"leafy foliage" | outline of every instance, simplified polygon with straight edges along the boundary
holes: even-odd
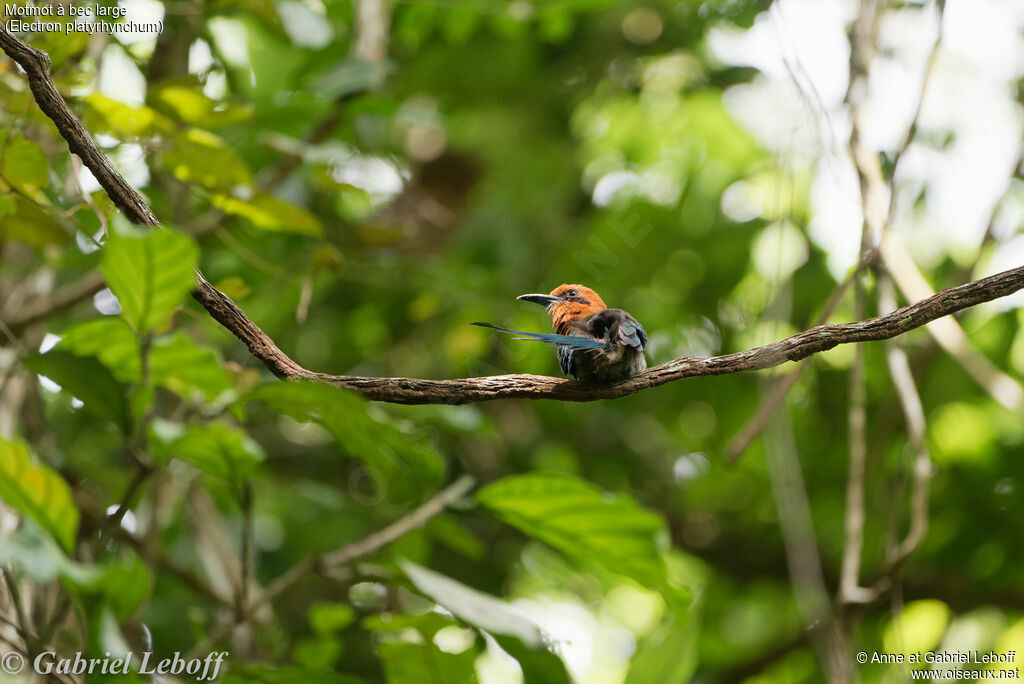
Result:
[[[45,464],[36,462],[31,458],[28,446],[19,440],[0,440],[0,496],[6,504],[28,516],[51,534],[68,551],[74,548],[79,516],[68,485],[54,470]]]
[[[490,485],[478,494],[478,500],[510,523],[533,537],[585,562],[601,564],[609,569],[656,585],[665,583],[666,577],[662,554],[667,542],[664,522],[656,515],[644,510],[628,497],[608,494],[583,481],[564,475],[534,474],[507,478]]]
[[[39,110],[20,70],[0,65],[0,519],[0,566],[19,583],[37,638],[62,654],[185,653],[203,644],[230,652],[227,684],[311,682],[820,682],[829,678],[790,574],[794,547],[779,525],[792,480],[777,469],[783,453],[799,464],[825,587],[835,589],[842,564],[852,352],[844,347],[813,357],[765,433],[734,468],[720,455],[765,398],[767,374],[694,378],[607,403],[503,402],[441,407],[379,405],[327,384],[279,381],[189,298],[197,266],[303,367],[326,373],[431,378],[558,371],[551,350],[498,337],[467,323],[480,319],[522,330],[547,330],[547,316],[514,296],[582,281],[641,320],[650,334],[649,362],[738,351],[813,325],[848,267],[838,243],[843,218],[860,218],[854,198],[823,200],[835,175],[857,190],[831,122],[817,121],[828,93],[794,94],[794,83],[721,59],[721,47],[776,25],[764,2],[388,2],[379,37],[358,18],[374,1],[161,3],[165,31],[149,37],[32,34],[27,41],[49,53],[55,84],[118,169],[140,190],[165,228],[131,228]],[[992,396],[1019,386],[1024,367],[1024,315],[1008,300],[957,316],[975,354],[966,365],[941,350],[923,329],[901,338],[921,394],[932,465],[929,524],[923,544],[891,574],[903,609],[884,597],[846,614],[850,650],[1024,649],[1020,489],[1024,480],[1024,420]],[[996,138],[999,127],[971,119],[979,92],[1016,93],[1010,80],[971,90],[972,112],[920,120],[907,160],[894,179],[894,232],[908,235],[926,280],[941,289],[1019,262],[1020,177],[993,212],[989,169],[970,169],[990,189],[964,216],[996,216],[986,234],[944,236],[928,220],[951,199],[945,184],[914,175]],[[862,583],[888,577],[890,547],[907,535],[913,452],[881,343],[864,347],[867,456]],[[431,498],[463,472],[477,477],[478,491],[438,510]],[[887,4],[882,27],[916,24],[929,4]],[[855,673],[866,684],[907,678],[898,668],[869,664]],[[801,55],[783,62],[798,87],[818,74]],[[793,96],[793,108],[753,112],[748,104]],[[875,272],[862,278],[868,317],[879,290]],[[848,295],[832,317],[846,322],[858,315]],[[337,548],[356,556],[351,564],[324,567]],[[879,149],[883,174],[892,174],[893,149]],[[943,128],[967,120],[972,137]],[[974,63],[958,54],[953,62],[967,74]]]
[[[199,252],[191,238],[165,230],[144,232],[133,229],[126,229],[122,232],[113,232],[103,252],[101,267],[105,278],[121,305],[122,314],[135,331],[151,332],[163,324],[180,304],[192,286],[193,270]]]

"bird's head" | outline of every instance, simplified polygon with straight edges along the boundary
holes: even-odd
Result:
[[[562,284],[546,295],[542,294],[528,294],[520,295],[518,299],[535,303],[545,306],[551,318],[553,327],[560,332],[574,320],[584,318],[607,308],[604,302],[598,294],[588,287],[578,284]]]

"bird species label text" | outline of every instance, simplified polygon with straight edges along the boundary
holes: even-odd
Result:
[[[24,6],[16,4],[4,4],[5,28],[14,33],[59,33],[64,35],[104,33],[108,34],[125,33],[144,33],[163,34],[163,20],[139,22],[127,19],[128,9],[122,6],[58,4],[34,6]]]

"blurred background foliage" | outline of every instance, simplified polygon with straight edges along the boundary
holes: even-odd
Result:
[[[766,448],[798,453],[827,587],[835,590],[842,556],[850,348],[818,355],[788,396],[776,424],[731,468],[722,463],[725,446],[757,409],[770,373],[689,379],[614,401],[589,404],[513,401],[454,407],[374,405],[329,387],[279,383],[187,296],[194,263],[303,367],[338,374],[443,378],[511,372],[557,373],[551,350],[496,337],[470,320],[543,331],[547,318],[514,296],[581,281],[641,320],[650,334],[649,361],[738,351],[813,325],[844,272],[825,243],[809,238],[814,161],[794,163],[746,127],[728,104],[732,87],[755,82],[755,68],[725,63],[709,46],[712,31],[746,32],[771,11],[764,0],[613,2],[590,0],[352,3],[347,0],[126,1],[131,20],[162,16],[162,35],[30,35],[26,40],[49,53],[58,87],[113,160],[171,230],[147,235],[129,227],[34,104],[23,76],[8,59],[0,63],[0,311],[5,330],[0,355],[0,496],[6,506],[0,550],[9,597],[22,604],[30,651],[51,643],[59,652],[230,650],[228,681],[819,682],[826,676],[794,599]],[[1020,511],[1024,425],[1020,412],[1003,407],[921,328],[903,338],[923,400],[934,468],[929,534],[893,577],[896,587],[847,615],[849,650],[1024,649],[1024,523]],[[868,466],[862,578],[867,585],[886,567],[886,541],[905,526],[911,449],[880,344],[865,347]],[[213,644],[209,640],[244,601],[296,563],[363,538],[399,518],[463,472],[477,476],[481,489],[378,553],[327,574],[311,572]],[[959,318],[982,355],[1017,382],[1024,371],[1024,313],[986,306]],[[936,289],[966,282],[999,244],[1020,238],[1021,187],[1017,179],[1007,195],[1010,229],[932,256],[924,271]],[[855,670],[861,682],[902,681],[903,667],[871,665]],[[941,154],[949,140],[925,130],[917,144]],[[832,319],[854,317],[848,296]],[[924,12],[916,2],[890,12]]]

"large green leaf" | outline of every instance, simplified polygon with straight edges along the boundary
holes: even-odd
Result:
[[[233,387],[216,354],[210,349],[201,347],[183,333],[178,332],[155,339],[151,348],[150,365],[153,382],[169,389],[186,398],[190,390],[197,390],[209,401],[216,399],[221,393],[232,389]]]
[[[637,649],[630,662],[626,684],[644,684],[648,682],[681,683],[690,681],[697,667],[698,661],[697,644],[699,633],[699,615],[702,601],[696,600],[686,603],[670,600],[671,611],[662,624],[638,643]]]
[[[55,216],[23,197],[7,195],[0,195],[0,216],[4,216],[0,224],[0,240],[16,240],[32,246],[40,247],[51,244],[65,244],[71,239],[69,234]]]
[[[425,435],[401,429],[383,413],[370,417],[367,402],[352,393],[322,383],[302,382],[276,382],[258,387],[244,397],[242,401],[260,401],[272,409],[301,421],[315,420],[328,429],[344,452],[365,463],[378,488],[386,488],[393,499],[417,496],[440,482],[443,475],[443,461]]]
[[[213,190],[230,190],[238,186],[249,186],[252,181],[251,174],[244,160],[236,153],[219,137],[207,131],[195,128],[173,138],[169,149],[161,156],[161,162],[165,168],[181,181],[200,185]]]
[[[253,109],[251,105],[219,102],[211,99],[202,93],[198,86],[188,87],[181,85],[168,85],[158,89],[152,98],[153,103],[172,114],[183,122],[205,128],[212,128],[236,124],[252,117]]]
[[[84,121],[91,131],[109,134],[121,139],[130,139],[157,132],[165,132],[172,129],[171,121],[146,105],[135,106],[129,105],[96,93],[82,97]]]
[[[35,461],[30,455],[29,448],[24,442],[0,439],[0,497],[6,504],[32,519],[51,534],[69,552],[74,548],[79,519],[79,514],[68,485],[60,475],[46,464]]]
[[[94,356],[80,356],[58,349],[54,349],[45,354],[32,356],[24,360],[24,364],[31,370],[49,378],[60,385],[62,389],[82,401],[86,410],[97,417],[109,420],[124,429],[128,424],[128,414],[125,387],[117,381],[109,369]]]
[[[58,578],[79,585],[83,585],[98,581],[102,578],[103,572],[99,566],[89,565],[71,560],[62,550],[50,535],[44,532],[36,525],[29,523],[21,525],[13,534],[0,537],[0,566],[13,566],[18,573],[38,584],[44,585]]]
[[[75,324],[61,333],[62,338],[55,349],[70,352],[80,356],[93,356],[99,359],[118,380],[127,383],[137,382],[140,378],[140,349],[138,338],[124,318],[117,316],[106,316]]]
[[[371,91],[373,83],[381,79],[391,67],[390,64],[359,59],[344,59],[336,62],[320,76],[316,78],[314,84],[316,88],[324,97],[333,99],[354,93]]]
[[[48,186],[48,167],[46,157],[41,147],[33,142],[21,137],[17,137],[5,143],[2,153],[2,165],[0,169],[4,178],[12,185],[26,192],[30,192]]]
[[[314,215],[302,208],[283,201],[265,193],[261,193],[248,200],[237,199],[226,195],[213,195],[211,202],[226,213],[235,215],[245,218],[255,227],[270,231],[289,232],[310,235],[319,237],[324,233],[321,223]]]
[[[403,560],[400,565],[404,573],[419,590],[462,620],[491,633],[514,636],[532,648],[542,647],[544,637],[537,625],[525,617],[513,611],[502,601],[425,567]]]
[[[601,564],[608,569],[644,583],[665,584],[666,572],[662,552],[667,546],[667,534],[664,522],[660,517],[642,508],[627,495],[607,493],[580,479],[566,475],[531,474],[499,480],[478,492],[477,499],[506,521],[531,536],[577,559]]]
[[[112,232],[104,248],[101,268],[109,286],[119,300],[124,318],[136,331],[149,332],[163,324],[180,304],[193,285],[195,263],[198,257],[198,248],[190,237],[167,230],[138,231],[132,228]]]
[[[477,681],[474,663],[480,649],[473,645],[457,653],[450,653],[440,649],[435,642],[435,637],[440,630],[459,627],[459,623],[441,614],[432,612],[421,615],[402,615],[372,616],[363,621],[363,626],[378,635],[377,654],[383,664],[386,683],[391,684],[417,684],[427,681],[442,684],[469,684]]]
[[[426,681],[436,684],[471,684],[478,681],[474,665],[478,653],[472,649],[456,654],[445,653],[432,643],[417,643],[387,642],[377,646],[377,653],[384,666],[386,682],[390,684],[421,684]]]
[[[62,578],[71,591],[79,595],[97,598],[112,609],[119,620],[127,620],[149,594],[152,583],[152,577],[149,569],[134,551],[128,550],[121,555],[110,559],[101,564],[85,566],[80,566],[77,572],[68,572],[66,567],[62,573]],[[89,572],[82,572],[83,568]]]
[[[429,569],[408,561],[401,561],[400,566],[411,582],[421,591],[461,620],[482,630],[494,637],[505,650],[519,661],[528,682],[568,684],[571,680],[569,674],[561,660],[547,649],[548,642],[537,625],[524,616],[516,612],[503,601],[465,585],[458,581]]]
[[[265,456],[262,448],[241,429],[228,423],[191,424],[183,428],[176,424],[161,420],[154,420],[150,432],[153,443],[154,456],[162,461],[174,457],[191,464],[207,474],[234,484],[240,483]]]
[[[183,333],[178,332],[154,338],[150,350],[150,380],[188,399],[191,391],[198,391],[208,400],[213,400],[233,387],[214,350],[201,347]],[[96,356],[121,382],[138,382],[140,378],[140,348],[138,339],[125,320],[119,317],[109,316],[77,324],[64,331],[58,348],[80,355]]]

